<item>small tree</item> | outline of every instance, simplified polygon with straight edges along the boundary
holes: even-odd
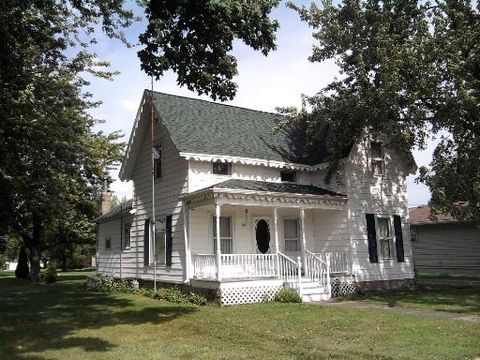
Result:
[[[56,281],[57,276],[57,272],[56,265],[54,261],[49,261],[45,270],[44,277],[45,281],[48,283],[52,283]]]
[[[27,279],[29,275],[29,270],[28,259],[26,251],[26,248],[22,245],[20,248],[19,252],[18,263],[16,268],[15,273],[16,278],[21,279]]]

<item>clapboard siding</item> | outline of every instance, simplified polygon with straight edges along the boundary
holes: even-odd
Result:
[[[414,278],[413,265],[413,259],[410,239],[408,207],[406,192],[406,178],[405,159],[400,156],[398,152],[391,148],[385,147],[385,168],[384,175],[380,177],[372,175],[368,163],[368,141],[365,139],[355,144],[345,165],[345,178],[348,201],[347,217],[350,229],[350,233],[353,264],[353,273],[358,281],[372,281]],[[387,216],[400,215],[401,217],[404,244],[405,262],[399,262],[395,259],[391,260],[383,260],[379,258],[379,263],[370,263],[369,258],[365,213],[371,213],[381,216]]]
[[[156,122],[155,131],[155,144],[161,143],[162,149],[162,178],[155,181],[155,206],[157,219],[162,216],[172,215],[172,238],[173,242],[172,253],[172,266],[167,268],[163,262],[157,262],[157,280],[161,281],[181,283],[184,279],[185,257],[182,204],[178,197],[187,190],[188,163],[179,156],[176,148],[160,120]],[[139,139],[138,152],[134,160],[135,164],[132,172],[133,188],[133,208],[137,210],[133,219],[131,231],[131,247],[122,253],[122,275],[126,278],[138,278],[146,280],[153,280],[153,266],[144,266],[144,220],[152,217],[152,190],[151,143],[149,131],[143,131]],[[106,274],[116,276],[118,271],[114,270],[115,266],[120,263],[115,251],[99,253],[106,267],[99,267],[99,271]],[[148,111],[144,111],[140,122],[145,126],[147,122]]]
[[[415,261],[415,266],[417,271],[436,272],[480,272],[480,229],[469,225],[457,223],[449,223],[447,224],[434,224],[416,225],[417,236],[417,240],[412,242]]]

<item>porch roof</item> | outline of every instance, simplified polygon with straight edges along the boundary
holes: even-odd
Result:
[[[258,181],[235,179],[230,179],[206,188],[208,189],[231,189],[257,191],[279,193],[283,193],[303,195],[335,196],[345,197],[345,195],[315,186],[306,185],[302,185],[294,183],[284,183],[274,182]]]
[[[190,202],[202,202],[211,200],[215,198],[219,203],[230,204],[253,204],[251,200],[260,205],[267,205],[274,206],[282,203],[288,206],[303,207],[317,207],[316,205],[342,205],[347,199],[346,195],[315,186],[297,184],[234,179],[230,179],[225,181],[200,190],[184,195],[183,199]]]

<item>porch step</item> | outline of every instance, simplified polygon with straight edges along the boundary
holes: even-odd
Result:
[[[302,288],[302,302],[310,302],[327,300],[329,299],[329,295],[326,288],[320,285],[316,282],[312,281],[309,278],[303,277],[301,278]]]

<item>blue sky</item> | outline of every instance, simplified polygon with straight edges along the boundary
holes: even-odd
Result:
[[[277,106],[300,106],[300,94],[312,95],[333,79],[338,73],[336,65],[331,61],[312,64],[307,59],[310,54],[314,40],[311,36],[312,32],[293,10],[288,9],[283,2],[273,13],[273,17],[279,20],[280,26],[277,36],[278,49],[266,57],[252,50],[239,41],[235,42],[233,52],[237,59],[239,76],[235,79],[238,85],[237,97],[230,104],[266,111],[274,111]],[[139,46],[127,48],[117,40],[110,39],[99,32],[97,36],[99,42],[93,48],[99,59],[110,61],[112,69],[121,72],[111,81],[100,79],[92,79],[90,89],[96,98],[104,103],[93,111],[93,115],[106,121],[97,127],[107,132],[119,130],[128,139],[142,93],[145,88],[150,88],[150,79],[141,71],[137,53]],[[170,72],[154,84],[154,90],[175,94],[206,99],[209,97],[198,95],[176,85],[176,75]],[[408,203],[413,206],[425,203],[431,198],[428,189],[424,186],[414,182],[415,176],[409,176],[408,181]],[[139,34],[145,29],[146,23],[143,19],[125,31],[130,43],[136,44]],[[131,197],[132,185],[118,180],[112,184],[112,188],[119,197]],[[427,165],[430,161],[434,145],[433,141],[426,151],[413,151],[418,165]],[[143,15],[143,11],[132,2],[131,7],[137,15]],[[118,170],[112,172],[112,177],[117,180]]]

